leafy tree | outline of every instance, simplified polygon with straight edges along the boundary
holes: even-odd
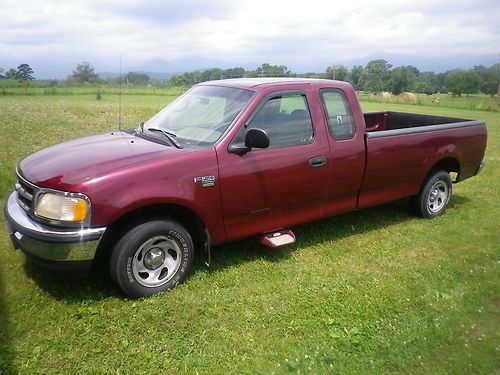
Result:
[[[367,64],[360,77],[358,83],[360,88],[365,91],[374,92],[379,92],[383,91],[387,89],[387,83],[390,76],[390,69],[392,66],[385,60],[372,60]]]
[[[285,77],[292,76],[292,72],[284,65],[270,65],[269,63],[265,63],[263,64],[257,68],[255,72],[258,77]]]
[[[412,72],[416,77],[418,77],[420,73],[419,69],[411,65],[407,65],[406,67],[405,65],[405,68]]]
[[[4,79],[6,77],[3,75],[4,69],[3,68],[0,68],[0,79]]]
[[[237,67],[233,68],[227,69],[223,71],[223,76],[226,78],[241,78],[243,77],[245,73],[245,69],[241,67]]]
[[[33,69],[27,64],[26,65],[25,63],[18,66],[15,76],[15,78],[21,81],[28,81],[33,80],[35,79],[33,75],[34,73]]]
[[[448,90],[455,96],[460,97],[464,92],[464,82],[465,70],[458,69],[448,72],[445,77],[445,83]]]
[[[452,93],[454,95],[459,97],[464,93],[468,95],[472,93],[478,92],[481,85],[481,78],[476,72],[471,70],[467,71],[459,69],[447,72],[445,80],[446,86]]]
[[[69,80],[82,83],[85,82],[94,82],[98,80],[99,78],[98,74],[95,73],[94,69],[90,64],[89,62],[83,62],[79,64],[78,64],[76,68],[72,73],[72,74],[69,78]]]
[[[197,71],[193,71],[195,72],[185,73],[184,72],[184,77],[185,75],[187,81],[190,82],[191,85],[196,84],[201,82],[201,72]]]
[[[435,75],[435,80],[436,84],[435,85],[438,91],[447,92],[448,92],[447,88],[445,86],[446,73],[439,73]]]
[[[12,68],[8,70],[5,74],[5,79],[15,79],[16,77],[17,72],[16,69]]]
[[[197,71],[193,72],[187,72],[181,75],[176,75],[171,77],[170,79],[170,83],[172,86],[179,87],[187,87],[191,86],[200,82],[202,82],[202,73],[201,73]]]
[[[442,86],[444,85],[444,81],[440,82],[437,75],[433,72],[422,72],[418,74],[416,86],[416,91],[420,93],[425,93],[429,95],[440,91]]]
[[[430,88],[429,90],[429,85],[428,83],[424,81],[419,81],[421,82],[417,82],[415,86],[415,91],[418,93],[424,93],[429,94]]]
[[[245,78],[253,78],[258,77],[256,70],[252,70],[250,71],[246,71],[244,77]]]
[[[352,80],[351,79],[349,71],[344,65],[334,65],[336,66],[331,66],[326,69],[326,78],[340,81],[344,81],[348,82]]]
[[[485,83],[482,88],[482,91],[492,96],[492,97],[496,94],[500,95],[500,63],[498,63],[488,68],[489,76],[488,80]]]
[[[128,83],[134,85],[145,85],[149,82],[150,78],[147,74],[132,72],[130,72],[123,76],[123,80]]]
[[[364,69],[361,65],[354,65],[351,71],[351,77],[354,88],[358,90],[359,88],[358,86],[360,77]]]
[[[417,76],[418,72],[416,68],[409,66],[403,67],[398,67],[392,70],[390,77],[389,84],[390,90],[393,94],[398,95],[403,92],[413,90]]]
[[[212,80],[216,80],[220,79],[224,77],[224,71],[221,69],[217,68],[213,68],[213,69],[206,70],[201,73],[201,82],[209,81]]]
[[[500,62],[488,68],[481,66],[475,66],[474,71],[480,76],[482,80],[480,88],[480,91],[493,97],[496,93],[497,95],[500,85]]]
[[[170,78],[170,84],[177,87],[186,87],[191,86],[198,83],[212,80],[216,80],[228,78],[239,78],[243,77],[246,73],[243,68],[233,68],[224,70],[219,68],[213,68],[201,72],[197,71],[191,72],[187,72],[181,75],[177,75]]]
[[[170,82],[172,86],[179,87],[184,87],[189,86],[189,84],[186,80],[186,78],[182,75],[175,75],[170,78]]]
[[[463,85],[464,89],[464,93],[468,95],[470,94],[477,93],[480,89],[480,88],[482,81],[480,76],[475,72],[471,70],[465,72]]]
[[[306,72],[308,73],[297,74],[297,77],[306,78],[324,79],[325,79],[325,73],[320,73],[310,72]]]

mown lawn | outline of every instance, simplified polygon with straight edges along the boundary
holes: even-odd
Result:
[[[488,122],[489,138],[485,169],[480,176],[454,186],[454,197],[445,216],[432,220],[414,218],[408,214],[405,200],[297,227],[298,242],[290,248],[272,251],[258,245],[254,238],[214,248],[212,268],[206,269],[199,260],[189,281],[169,292],[135,302],[124,298],[99,268],[88,280],[76,282],[58,279],[25,262],[22,253],[13,251],[5,231],[0,230],[0,373],[206,373],[390,373],[499,373],[499,295],[500,229],[498,215],[500,211],[500,113],[365,102],[364,110],[388,109],[482,119]],[[116,129],[118,114],[118,96],[105,93],[100,102],[90,95],[0,96],[0,205],[13,187],[15,167],[19,160],[40,148],[79,136]],[[132,127],[155,112],[175,96],[125,95],[123,99],[123,127]]]

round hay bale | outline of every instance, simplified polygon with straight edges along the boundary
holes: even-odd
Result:
[[[390,92],[381,92],[377,94],[377,97],[380,99],[385,101],[386,100],[390,100],[392,95],[391,94]]]
[[[401,101],[408,102],[417,102],[417,98],[415,94],[410,92],[404,92],[399,95],[399,97],[403,100]]]

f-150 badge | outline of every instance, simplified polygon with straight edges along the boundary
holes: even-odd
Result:
[[[203,188],[215,186],[215,176],[211,175],[213,176],[199,176],[194,178],[194,183],[201,183]]]

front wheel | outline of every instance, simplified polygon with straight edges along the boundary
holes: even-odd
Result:
[[[187,278],[193,264],[194,248],[191,237],[184,227],[174,221],[166,220],[153,220],[137,225],[131,229],[118,241],[113,250],[110,262],[110,271],[112,277],[126,294],[135,298],[155,294],[170,289]]]
[[[431,218],[442,215],[445,211],[448,205],[452,192],[452,185],[449,173],[441,170],[437,170],[430,174],[425,181],[418,195],[410,198],[410,206],[413,212],[417,215],[426,218]]]

